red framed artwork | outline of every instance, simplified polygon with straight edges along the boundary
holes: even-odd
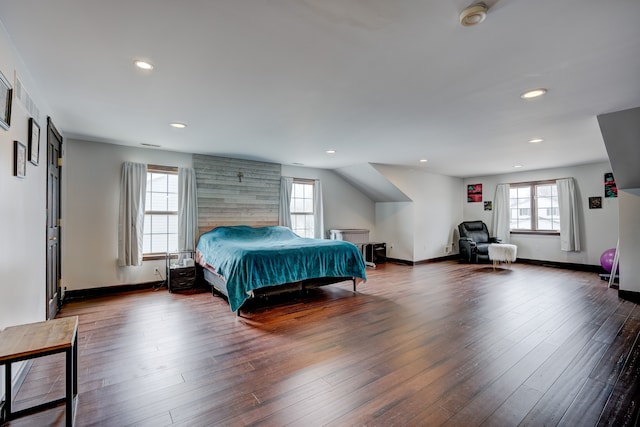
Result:
[[[467,202],[472,203],[478,202],[482,202],[482,184],[471,184],[467,186]]]

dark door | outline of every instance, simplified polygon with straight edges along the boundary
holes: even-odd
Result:
[[[46,285],[47,303],[47,319],[53,319],[59,311],[61,294],[60,288],[61,276],[61,245],[60,236],[61,214],[60,204],[61,180],[62,137],[53,124],[49,116],[47,122],[47,258],[47,281]]]

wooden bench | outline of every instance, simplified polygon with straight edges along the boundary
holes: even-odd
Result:
[[[5,404],[0,419],[1,423],[38,412],[62,405],[66,405],[66,426],[74,425],[77,400],[77,341],[78,317],[74,316],[35,323],[8,327],[0,332],[0,365],[5,365]],[[12,363],[64,352],[66,356],[66,397],[51,401],[29,408],[14,412],[12,410]]]

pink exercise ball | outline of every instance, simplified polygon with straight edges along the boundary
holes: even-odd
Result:
[[[614,247],[603,252],[600,258],[601,265],[606,272],[611,273],[613,266],[614,259],[616,251]],[[620,268],[616,268],[616,273],[618,273]]]

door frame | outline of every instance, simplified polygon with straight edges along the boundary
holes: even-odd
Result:
[[[51,117],[47,117],[47,137],[46,210],[46,282],[45,294],[46,298],[46,319],[53,319],[59,311],[62,301],[61,289],[62,267],[61,257],[62,249],[61,229],[62,213],[61,201],[62,187],[61,183],[62,171],[61,162],[63,150],[63,139],[53,123]],[[57,198],[56,202],[57,208],[57,218],[51,218],[50,205],[53,198]],[[56,169],[57,180],[53,183],[51,182],[52,168]],[[51,255],[52,245],[56,256]],[[57,188],[52,187],[55,183]],[[55,158],[51,158],[56,154]]]

